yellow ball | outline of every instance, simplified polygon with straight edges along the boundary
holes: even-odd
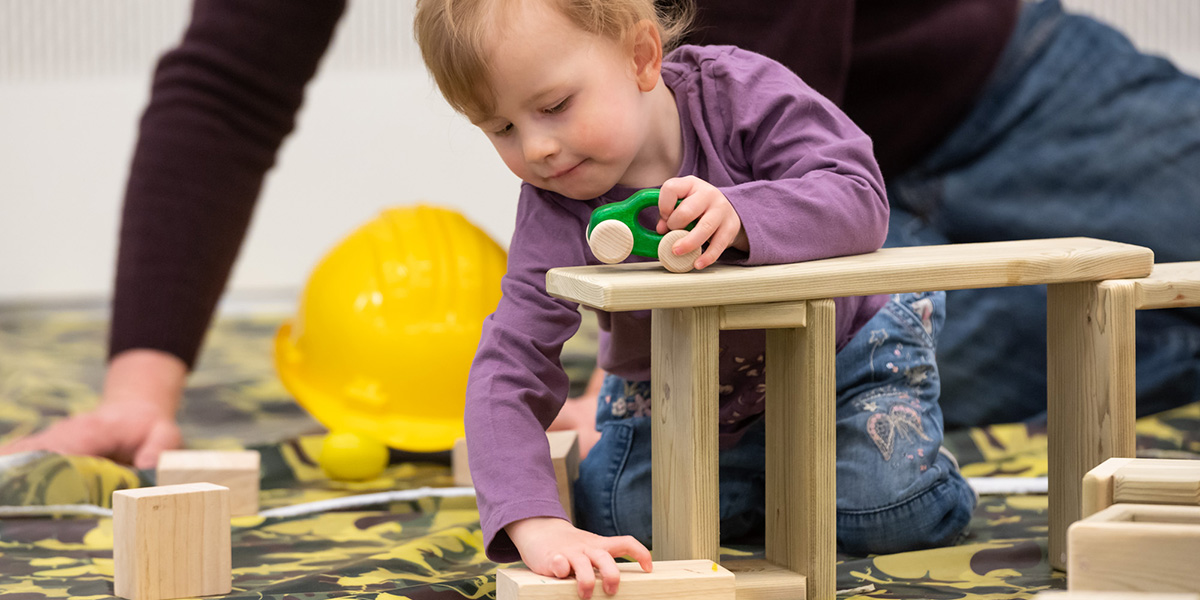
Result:
[[[331,477],[338,480],[361,480],[375,478],[387,467],[389,455],[388,448],[383,444],[373,439],[355,432],[335,431],[327,435],[323,442],[318,462],[324,471]]]

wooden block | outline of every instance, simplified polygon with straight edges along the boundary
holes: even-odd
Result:
[[[1086,473],[1082,482],[1082,493],[1081,518],[1086,518],[1114,504],[1113,493],[1113,476],[1118,468],[1136,459],[1130,458],[1117,457],[1110,458]]]
[[[1137,306],[1138,310],[1180,307],[1191,307],[1200,306],[1200,260],[1191,262],[1165,263],[1155,264],[1149,277],[1129,281],[1137,286]]]
[[[652,517],[653,555],[656,560],[719,559],[719,500],[717,420],[718,400],[719,308],[715,307],[656,309],[652,312],[651,364],[653,417],[652,422]]]
[[[661,600],[671,599],[704,600],[734,600],[736,595],[734,574],[710,560],[680,560],[676,561],[655,561],[651,573],[644,573],[637,563],[618,563],[621,579],[617,594],[610,596],[604,592],[598,577],[592,598],[620,600]],[[538,575],[524,568],[497,569],[497,600],[578,600],[578,588],[575,578],[560,579]]]
[[[455,441],[452,450],[452,469],[454,482],[456,486],[473,487],[473,482],[470,472],[468,460],[467,447],[465,438],[461,438]]]
[[[1047,289],[1047,371],[1049,524],[1048,559],[1052,567],[1064,569],[1068,561],[1067,527],[1080,519],[1083,501],[1082,482],[1085,474],[1109,458],[1135,456],[1135,312],[1132,286],[1093,282],[1050,284]]]
[[[573,484],[579,477],[580,450],[577,431],[553,431],[547,433],[551,457],[554,467],[560,501],[567,513],[569,519],[574,522]]]
[[[805,327],[807,306],[805,301],[760,304],[730,305],[720,307],[720,330],[756,329],[791,328]]]
[[[225,594],[231,592],[231,541],[229,489],[210,483],[193,483],[115,491],[113,495],[114,595],[133,600],[161,600]]]
[[[1200,506],[1187,506],[1132,504],[1116,504],[1070,526],[1068,533],[1068,587],[1070,591],[1093,590],[1101,591],[1200,592],[1200,510]]]
[[[1039,593],[1034,597],[1038,600],[1200,600],[1200,594],[1180,593],[1155,593],[1123,591],[1119,592],[1091,591],[1070,592],[1064,591],[1048,591]]]
[[[805,600],[807,596],[807,582],[805,576],[760,559],[725,560],[721,565],[735,574],[736,594],[737,600]]]
[[[808,301],[805,328],[767,330],[766,338],[767,381],[766,388],[766,559],[807,577],[806,590],[812,598],[832,598],[836,591],[836,456],[827,449],[836,447],[836,384],[835,380],[836,318],[833,300]]]
[[[559,498],[570,520],[574,521],[573,506],[573,485],[579,475],[580,452],[577,431],[555,431],[546,433],[554,468]],[[473,486],[468,463],[468,452],[465,439],[460,439],[455,442],[452,452],[452,469],[456,486]]]
[[[156,481],[159,486],[206,482],[226,487],[230,490],[230,510],[232,516],[256,515],[259,508],[260,474],[260,454],[256,451],[184,450],[163,451],[160,456],[157,467]]]

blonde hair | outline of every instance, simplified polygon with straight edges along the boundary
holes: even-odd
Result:
[[[490,85],[488,64],[484,52],[485,45],[495,31],[494,11],[513,6],[517,2],[543,2],[559,11],[582,30],[619,42],[641,21],[650,20],[657,26],[665,52],[675,47],[687,31],[693,17],[693,8],[689,0],[673,0],[670,8],[657,7],[655,0],[417,0],[414,32],[425,63],[445,99],[456,110],[476,122],[490,116],[493,108],[493,92]]]

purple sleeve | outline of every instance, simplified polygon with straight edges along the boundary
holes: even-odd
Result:
[[[179,46],[162,57],[155,73],[150,101],[143,115],[124,200],[109,350],[110,356],[132,348],[151,348],[170,352],[191,366],[242,242],[264,178],[284,137],[291,131],[307,85],[328,45],[344,8],[344,0],[297,2],[290,0],[196,0],[189,25]]]
[[[721,188],[741,217],[750,245],[750,254],[741,264],[751,265],[787,263],[870,252],[881,247],[886,237],[889,211],[883,179],[873,154],[871,140],[841,111],[780,64],[747,52],[736,50],[707,64],[718,89],[723,90],[725,101],[719,103],[726,112],[719,120],[727,125],[727,150],[732,160],[749,166],[755,181]]]
[[[513,562],[521,557],[503,528],[514,521],[532,517],[567,518],[559,498],[545,431],[567,398],[568,380],[560,361],[561,346],[575,333],[581,321],[577,304],[550,297],[545,290],[546,271],[553,267],[585,264],[582,224],[564,205],[541,199],[535,189],[525,183],[522,187],[514,235],[509,249],[508,270],[502,282],[503,295],[496,310],[485,322],[467,387],[465,421],[470,467],[476,490],[487,557],[497,562]]]

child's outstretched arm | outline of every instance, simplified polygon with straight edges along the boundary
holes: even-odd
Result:
[[[518,549],[523,561],[529,569],[541,575],[562,578],[574,574],[577,581],[579,597],[585,599],[592,597],[596,577],[595,570],[599,573],[605,593],[611,596],[617,593],[620,575],[614,557],[630,557],[638,562],[644,572],[650,572],[652,568],[651,555],[647,548],[631,536],[606,537],[578,529],[565,520],[547,517],[522,519],[508,525],[505,529]]]

